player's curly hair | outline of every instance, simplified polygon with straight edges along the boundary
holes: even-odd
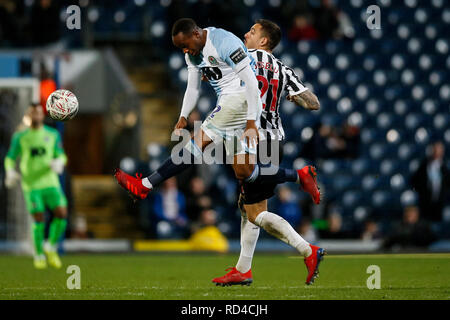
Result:
[[[270,50],[273,50],[279,43],[281,39],[281,30],[279,26],[275,23],[269,20],[265,19],[257,19],[254,24],[260,24],[262,27],[262,31],[264,36],[268,38],[268,46]]]
[[[189,34],[194,30],[197,26],[196,22],[193,19],[189,18],[181,18],[176,21],[173,25],[172,30],[172,36],[176,36],[180,32],[184,34],[184,35]]]

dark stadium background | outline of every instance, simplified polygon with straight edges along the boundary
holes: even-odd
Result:
[[[224,28],[242,38],[257,18],[267,18],[279,24],[283,33],[282,41],[274,54],[298,73],[303,81],[319,98],[322,108],[316,112],[306,111],[286,100],[280,105],[286,137],[283,166],[299,168],[306,164],[315,164],[323,196],[322,204],[317,206],[295,185],[280,185],[277,196],[269,201],[269,210],[285,217],[308,241],[341,244],[335,250],[391,250],[450,251],[450,202],[448,169],[442,171],[436,198],[430,202],[425,194],[431,190],[426,169],[418,170],[431,157],[434,145],[444,146],[443,165],[449,168],[450,130],[450,43],[448,30],[450,25],[450,4],[447,0],[417,1],[372,0],[331,1],[325,10],[320,1],[243,0],[227,1],[144,1],[97,1],[91,0],[69,1],[16,1],[0,0],[0,79],[7,82],[9,78],[52,80],[60,87],[73,91],[79,99],[80,111],[76,118],[66,123],[47,122],[61,131],[69,162],[62,180],[69,199],[70,217],[66,239],[186,240],[205,225],[215,225],[230,242],[230,250],[239,250],[240,214],[237,207],[238,186],[231,169],[225,165],[200,166],[190,169],[164,186],[177,189],[178,217],[165,217],[161,204],[162,187],[146,200],[134,204],[112,179],[112,171],[117,166],[132,174],[138,171],[148,175],[168,156],[171,148],[170,135],[178,116],[186,83],[185,63],[181,52],[171,44],[170,27],[177,18],[192,16],[201,27],[213,26]],[[3,162],[12,134],[20,123],[24,108],[17,108],[18,96],[0,87],[0,250],[21,250],[12,244],[25,239],[28,230],[20,227],[26,213],[20,210],[20,190],[7,191],[3,182]],[[215,98],[213,90],[205,85],[195,115],[201,121],[214,106]],[[81,8],[81,30],[69,30],[66,26],[66,8],[73,3]],[[367,28],[367,7],[373,4],[380,7],[381,29]],[[260,247],[269,250],[285,250],[279,241],[262,232]],[[140,241],[141,248],[152,250],[152,242]]]

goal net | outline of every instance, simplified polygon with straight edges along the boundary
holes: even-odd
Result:
[[[1,166],[0,171],[0,240],[7,244],[9,250],[19,253],[33,253],[30,236],[31,217],[27,211],[20,185],[10,189],[6,189],[4,182],[4,161],[13,133],[27,125],[27,120],[24,116],[26,111],[30,104],[39,102],[39,80],[35,78],[0,78],[0,162]]]

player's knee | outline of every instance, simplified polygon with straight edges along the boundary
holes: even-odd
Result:
[[[253,204],[245,205],[245,207],[244,207],[246,211],[248,221],[254,224],[257,217],[260,213],[267,210],[267,203],[264,201],[261,202]]]
[[[237,165],[239,166],[235,166],[235,175],[238,180],[244,180],[251,176],[253,171],[253,166],[249,165]]]
[[[36,222],[44,222],[44,213],[35,213],[33,216],[33,220]]]
[[[57,207],[54,211],[54,216],[60,219],[64,219],[67,218],[67,211],[65,207]]]
[[[250,211],[250,212],[247,213],[247,217],[248,221],[254,224],[255,224],[255,219],[256,221],[257,214],[254,214],[256,213]]]

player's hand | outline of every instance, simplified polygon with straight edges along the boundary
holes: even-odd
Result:
[[[247,120],[247,124],[244,132],[241,138],[241,140],[245,140],[246,143],[249,148],[256,148],[256,147],[258,143],[259,136],[257,128],[255,122],[255,120]]]
[[[8,189],[12,188],[16,186],[20,180],[21,176],[20,175],[16,170],[12,169],[6,171],[5,180],[5,185]]]
[[[209,81],[207,77],[204,75],[202,75],[201,80],[201,81],[208,82]]]
[[[59,175],[63,173],[64,167],[64,163],[62,159],[56,158],[57,159],[53,159],[50,163],[50,167],[53,171]]]
[[[174,132],[177,136],[181,136],[181,130],[185,128],[186,128],[187,124],[187,119],[184,117],[180,117],[176,125],[175,124]]]
[[[287,95],[286,98],[288,101],[295,102],[293,97],[289,95]]]

